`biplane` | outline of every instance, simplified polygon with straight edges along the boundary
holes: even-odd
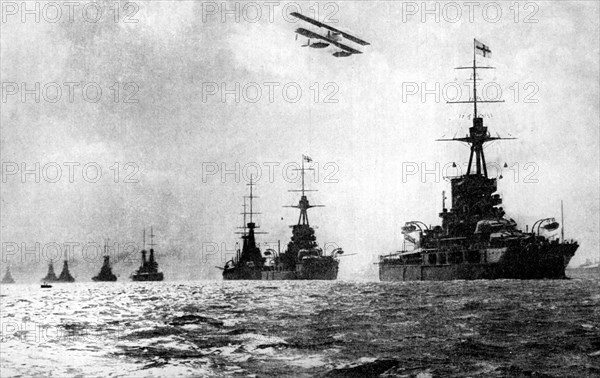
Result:
[[[309,39],[303,47],[319,48],[320,49],[325,48],[331,45],[341,49],[331,54],[336,57],[347,57],[354,54],[362,54],[362,52],[343,43],[341,43],[344,39],[355,43],[364,46],[370,45],[371,44],[350,34],[296,12],[292,12],[290,15],[321,28],[327,29],[327,35],[322,35],[304,28],[300,28],[296,29],[297,36],[300,35]],[[320,41],[311,43],[311,39],[315,39]]]

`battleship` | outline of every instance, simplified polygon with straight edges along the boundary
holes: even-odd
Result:
[[[572,278],[576,278],[587,277],[595,279],[600,279],[600,263],[597,259],[594,263],[591,259],[587,259],[585,263],[573,268],[567,268],[566,273],[568,277]]]
[[[10,271],[10,268],[7,266],[5,274],[0,283],[5,284],[11,284],[15,283]]]
[[[143,235],[143,248],[141,252],[142,256],[142,264],[140,267],[130,278],[134,281],[162,281],[164,277],[163,273],[158,271],[158,263],[155,261],[153,245],[154,247],[153,238],[154,236],[152,226],[150,236],[151,240],[148,261],[146,258],[147,250],[146,252],[145,233],[145,229]]]
[[[107,243],[105,240],[104,251],[104,259],[103,264],[100,271],[98,275],[93,277],[92,280],[98,282],[112,282],[117,281],[117,276],[112,273],[110,262],[110,257],[107,252]]]
[[[242,250],[236,248],[236,256],[227,262],[222,270],[224,280],[335,280],[337,276],[339,263],[338,257],[343,254],[342,248],[336,248],[329,254],[324,253],[322,249],[318,247],[314,230],[309,223],[307,209],[315,207],[322,207],[322,205],[310,205],[305,192],[312,191],[305,188],[305,171],[312,169],[304,167],[304,161],[311,162],[309,157],[303,156],[300,170],[302,186],[300,190],[290,190],[290,192],[301,192],[301,197],[298,205],[286,206],[300,209],[300,215],[297,224],[292,226],[292,236],[285,252],[281,253],[279,246],[277,251],[268,248],[262,254],[256,242],[255,235],[259,233],[255,231],[257,227],[253,220],[253,199],[257,197],[253,195],[254,182],[250,179],[250,195],[244,199],[249,199],[250,211],[246,212],[246,203],[244,203],[244,225],[242,235]],[[250,222],[246,223],[246,216],[250,216]]]
[[[445,206],[446,194],[442,192],[442,225],[431,228],[421,221],[408,221],[401,229],[405,242],[405,248],[401,251],[379,256],[379,277],[381,281],[448,280],[500,279],[565,279],[565,269],[578,247],[577,241],[564,241],[564,225],[560,224],[553,218],[543,218],[534,223],[530,232],[519,230],[515,221],[505,217],[501,198],[497,191],[497,179],[488,177],[484,152],[484,143],[504,139],[515,139],[491,136],[478,113],[477,104],[483,102],[502,102],[501,100],[485,101],[477,98],[477,68],[490,69],[494,67],[477,67],[476,53],[487,57],[492,52],[487,46],[474,39],[473,67],[460,67],[456,68],[472,70],[473,92],[471,100],[453,103],[474,103],[472,126],[465,137],[439,140],[444,141],[456,141],[468,144],[470,148],[470,156],[466,174],[448,178],[451,185],[451,210]],[[545,231],[554,231],[561,227],[561,240],[543,235]]]
[[[70,283],[75,282],[75,281],[74,277],[70,274],[68,266],[68,262],[66,259],[63,263],[63,268],[56,282],[61,282]]]
[[[256,198],[253,194],[253,187],[255,186],[252,175],[248,185],[250,188],[250,195],[244,197],[243,212],[244,221],[241,232],[242,246],[241,250],[236,247],[236,254],[234,258],[226,262],[224,268],[218,268],[223,270],[223,280],[261,280],[266,258],[263,257],[259,247],[257,246],[255,236],[258,232],[254,230],[258,227],[254,222],[253,200]],[[247,212],[247,206],[246,199],[249,199],[249,212]],[[249,222],[246,221],[249,215]]]
[[[303,155],[300,169],[301,179],[301,190],[290,190],[290,192],[300,192],[301,196],[298,205],[285,206],[300,209],[298,223],[292,226],[292,236],[285,253],[281,253],[270,250],[264,253],[270,258],[269,268],[263,272],[263,279],[268,280],[333,280],[337,279],[339,263],[338,257],[344,253],[341,248],[334,249],[330,254],[326,254],[317,244],[314,228],[310,226],[308,216],[308,209],[316,207],[323,207],[323,205],[311,205],[305,192],[314,191],[305,189],[305,171],[313,169],[304,167],[304,163],[313,161],[310,157]]]
[[[56,276],[52,262],[51,261],[48,265],[48,270],[47,275],[41,280],[44,282],[56,282],[58,281],[58,277]]]

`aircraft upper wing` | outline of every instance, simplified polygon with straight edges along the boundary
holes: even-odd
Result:
[[[313,19],[296,12],[292,12],[290,15],[319,27],[322,27],[327,29],[341,34],[345,38],[351,41],[359,44],[364,46],[371,44],[367,42],[351,35],[321,22],[317,21]]]
[[[330,43],[338,47],[354,54],[362,54],[362,52],[354,49],[350,47],[328,38],[303,28],[298,28],[295,32],[308,38],[318,39],[321,39]]]
[[[472,138],[468,137],[464,137],[465,138],[440,139],[436,139],[436,141],[452,141],[471,142],[472,140]],[[502,137],[487,137],[486,139],[486,143],[487,141],[498,140],[513,140],[518,138],[511,138],[513,137],[508,138]]]

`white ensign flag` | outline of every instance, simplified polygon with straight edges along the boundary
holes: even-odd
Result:
[[[491,58],[492,51],[491,51],[490,47],[486,45],[475,39],[474,41],[475,45],[475,51],[476,53],[485,57]]]

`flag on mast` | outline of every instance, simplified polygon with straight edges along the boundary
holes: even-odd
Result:
[[[490,47],[475,39],[474,41],[475,53],[481,55],[485,57],[491,58],[492,54]]]
[[[305,155],[303,155],[304,160],[308,162],[312,162],[312,160],[309,156]]]

